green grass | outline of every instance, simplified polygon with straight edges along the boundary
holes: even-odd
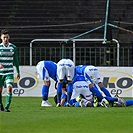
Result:
[[[4,112],[0,112],[0,133],[133,133],[133,106],[131,107],[123,107],[119,108],[115,107],[109,108],[104,108],[100,107],[96,108],[88,108],[66,107],[57,107],[56,108],[54,103],[53,98],[49,98],[49,100],[54,106],[52,107],[42,107],[40,106],[41,102],[41,98],[39,97],[13,97],[12,102],[10,109],[11,111],[10,113]]]

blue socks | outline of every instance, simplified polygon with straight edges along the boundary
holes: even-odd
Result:
[[[125,100],[126,104],[126,106],[132,106],[133,104],[133,99],[131,100]]]
[[[60,103],[61,101],[62,89],[62,83],[59,82],[57,88],[57,103]]]
[[[93,95],[97,96],[100,101],[104,98],[103,97],[101,93],[96,87],[92,87],[91,89],[90,87],[90,91],[94,94]]]
[[[105,95],[111,97],[112,97],[109,92],[105,87],[102,87],[101,89],[102,93],[103,91]]]
[[[50,86],[43,85],[42,90],[42,100],[46,101],[47,100],[48,100],[49,87]]]
[[[70,83],[68,84],[67,93],[67,101],[69,104],[69,102],[71,98],[72,92],[72,83]]]
[[[118,99],[118,98],[106,96],[105,99],[111,103],[114,103],[115,100],[117,103]]]

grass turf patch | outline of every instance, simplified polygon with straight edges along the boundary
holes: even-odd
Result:
[[[133,131],[133,106],[129,107],[115,107],[105,108],[101,107],[95,108],[91,107],[93,108],[67,107],[55,107],[55,102],[54,104],[53,98],[49,98],[50,103],[52,103],[54,107],[41,107],[41,98],[37,97],[13,97],[12,103],[10,108],[11,112],[10,113],[6,112],[0,112],[0,133],[54,133],[126,133],[132,133]]]

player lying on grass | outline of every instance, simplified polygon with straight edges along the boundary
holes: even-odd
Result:
[[[75,83],[73,85],[73,89],[72,96],[70,101],[70,105],[69,106],[73,106],[76,105],[77,100],[78,98],[78,102],[81,101],[81,99],[82,99],[82,105],[80,104],[80,106],[82,106],[93,107],[97,106],[97,102],[95,105],[95,101],[94,103],[92,92],[89,89],[88,85],[84,78],[84,76],[77,76],[75,79]],[[64,82],[63,84],[62,91],[61,102],[61,106],[68,106],[66,101],[67,97],[67,82]],[[104,104],[105,100],[107,102],[106,104],[108,104],[108,102],[106,100],[107,99],[103,99],[102,102],[104,103],[100,105],[103,106],[105,106],[105,103]],[[56,104],[57,104],[57,98],[55,95],[54,99]],[[83,97],[81,98],[80,96],[80,100],[79,97],[80,93]],[[85,102],[83,103],[83,100]],[[84,106],[83,104],[84,104],[85,104]]]
[[[92,93],[89,88],[88,85],[88,84],[85,80],[84,76],[82,75],[78,75],[75,79],[75,83],[73,85],[73,90],[71,100],[70,99],[71,106],[72,106],[76,105],[74,106],[87,107],[100,107],[98,106],[109,107],[111,105],[121,106],[125,106],[125,101],[122,100],[124,99],[118,98],[108,97],[110,96],[105,97],[99,102],[97,97],[93,97]],[[66,98],[65,85],[62,90],[63,90],[61,104],[62,102],[62,106],[66,106]],[[128,101],[129,104],[128,105],[132,103]]]
[[[44,83],[42,87],[42,101],[41,106],[52,106],[48,101],[48,97],[50,82],[50,78],[51,78],[55,81],[57,82],[56,74],[57,70],[57,66],[55,62],[51,61],[41,61],[36,65],[37,73],[37,77],[43,80],[43,84]]]
[[[85,85],[82,85],[82,83],[78,81],[77,80],[76,84],[78,83],[79,84],[78,88],[75,92],[74,84],[73,87],[72,98],[71,103],[70,101],[71,106],[76,102],[76,98],[77,96],[79,100],[81,104],[86,103],[83,105],[88,107],[93,106],[101,106],[108,107],[110,102],[110,104],[113,104],[115,102],[116,105],[117,103],[117,106],[125,106],[125,103],[123,99],[121,98],[112,97],[108,90],[103,86],[102,79],[96,67],[92,66],[83,66],[79,65],[81,66],[76,66],[76,73],[74,79],[76,76],[77,75],[82,75],[83,79]],[[67,94],[67,90],[64,88],[61,90],[63,91],[62,94],[61,106],[66,106],[66,102],[65,102]],[[107,96],[105,98],[103,97],[101,91],[105,93],[104,94]],[[92,93],[95,97],[94,101],[91,98]],[[84,96],[83,92],[86,93],[86,91],[87,90],[87,97],[86,99],[86,94]],[[88,88],[88,83],[89,85],[89,89],[84,90],[86,88]],[[90,93],[91,95],[88,97],[88,96]],[[88,100],[88,98],[89,98],[92,100]],[[127,102],[131,103],[130,101]],[[73,84],[75,82],[74,80]],[[100,90],[98,89],[99,87],[100,89]],[[79,95],[80,94],[82,94],[83,95]],[[82,81],[82,77],[81,80]],[[84,97],[81,97],[82,96]]]
[[[105,98],[108,102],[108,106],[106,107],[124,107],[133,106],[133,99],[130,99],[126,100],[119,98],[121,99],[119,102],[118,98],[111,98],[113,97],[109,98],[110,97],[107,98],[106,96]],[[86,105],[87,102],[87,98],[86,100],[85,97],[81,94],[76,98],[77,102],[75,104],[76,107],[89,107],[87,103]],[[98,102],[97,97],[92,98],[95,100],[93,101],[92,102],[94,107],[100,107],[102,103],[100,102]],[[92,107],[91,105],[90,107]]]
[[[87,83],[84,79],[84,77],[80,75],[81,76],[77,76],[76,81],[73,85],[73,91],[71,99],[73,102],[72,101],[72,105],[75,100],[75,106],[86,107],[97,107],[101,106],[106,107],[119,107],[132,106],[133,104],[133,100],[125,100],[125,102],[123,98],[115,97],[113,97],[105,96],[104,99],[103,99],[99,102],[97,97],[95,95],[94,98],[91,92],[88,87]]]
[[[96,107],[98,106],[97,101],[98,100],[93,97],[93,93],[90,90],[87,82],[86,81],[84,76],[82,75],[78,75],[75,77],[75,81],[73,85],[73,90],[71,99],[72,105],[83,107],[83,106],[86,107]],[[104,98],[103,97],[99,103],[100,103],[100,106],[107,107],[108,107],[109,104],[108,101]]]
[[[82,76],[83,74],[86,81],[88,83],[87,87],[88,85],[90,90],[93,94],[94,95],[96,95],[97,96],[99,101],[103,101],[102,100],[106,101],[105,103],[107,102],[106,99],[105,100],[101,93],[97,88],[95,85],[96,83],[101,87],[102,91],[104,91],[105,94],[109,96],[110,96],[110,94],[107,89],[103,86],[100,75],[97,70],[94,66],[83,66],[79,65],[81,66],[76,66],[75,69],[75,74],[73,80],[72,84],[73,83],[76,81],[74,81],[76,76],[81,74]],[[69,93],[64,91],[66,90],[62,90],[65,92],[63,93],[62,94],[62,100],[61,100],[62,102],[64,98],[65,100],[66,95],[65,94],[69,95],[67,94]],[[60,93],[61,95],[61,91],[60,89]],[[97,79],[96,81],[94,80]],[[58,94],[57,97],[58,99]],[[67,89],[66,91],[68,91]],[[58,67],[57,68],[58,70]],[[70,99],[70,96],[69,97]]]

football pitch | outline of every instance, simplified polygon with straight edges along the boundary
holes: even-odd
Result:
[[[53,107],[42,107],[40,106],[41,102],[41,98],[39,97],[13,97],[12,102],[10,109],[11,111],[10,113],[6,112],[0,112],[0,133],[133,133],[133,106],[129,107],[113,107],[107,108],[99,107],[95,108],[91,107],[92,108],[68,107],[56,107],[53,98],[49,98],[49,102],[53,104]],[[3,99],[4,103],[5,99]]]

